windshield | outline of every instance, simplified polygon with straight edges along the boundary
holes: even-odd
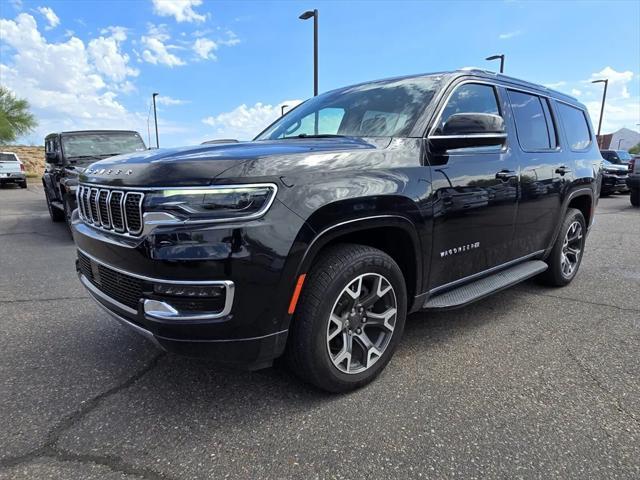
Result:
[[[359,85],[327,93],[308,100],[274,123],[258,136],[255,140],[271,140],[287,138],[301,138],[315,136],[397,137],[408,136],[420,115],[432,99],[441,82],[441,77],[427,77],[391,80]]]
[[[632,159],[631,155],[626,151],[617,151],[618,158],[623,161],[628,161]]]
[[[143,141],[137,133],[100,133],[69,135],[62,136],[62,146],[65,157],[70,158],[102,157],[111,156],[138,151],[142,151],[146,149]]]

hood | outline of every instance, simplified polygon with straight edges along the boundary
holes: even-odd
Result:
[[[270,174],[287,173],[279,169],[288,170],[306,162],[310,156],[316,158],[348,155],[381,148],[389,144],[390,139],[365,139],[349,137],[337,138],[295,139],[233,143],[150,150],[112,157],[93,163],[79,177],[82,182],[114,186],[142,186],[147,187],[170,186],[200,186],[209,184],[228,170],[238,171],[243,164],[249,163],[269,164],[271,168],[267,168]]]

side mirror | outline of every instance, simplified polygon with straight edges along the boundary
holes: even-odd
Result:
[[[436,135],[433,135],[428,138],[432,149],[436,151],[444,151],[454,149],[503,145],[507,137],[503,118],[497,115],[482,113],[459,113],[451,115],[442,128],[437,131]]]
[[[46,162],[49,163],[57,165],[62,163],[61,160],[60,155],[56,152],[46,152],[45,155]]]

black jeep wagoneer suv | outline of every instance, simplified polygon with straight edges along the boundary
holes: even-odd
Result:
[[[559,287],[570,282],[578,272],[598,196],[601,159],[585,107],[569,96],[502,75],[473,70],[388,79],[341,88],[308,100],[272,124],[253,141],[150,151],[123,155],[96,162],[81,175],[73,229],[78,249],[77,268],[81,281],[97,302],[117,320],[153,340],[164,349],[182,354],[212,357],[222,362],[254,368],[267,366],[284,353],[298,376],[328,391],[345,391],[368,383],[387,365],[401,338],[407,312],[459,307],[536,275]]]

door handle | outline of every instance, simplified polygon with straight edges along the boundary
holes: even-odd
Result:
[[[515,171],[511,170],[501,170],[495,174],[495,178],[504,181],[508,181],[510,178],[514,178],[518,176],[517,175]]]
[[[571,172],[571,169],[570,169],[563,165],[563,166],[558,167],[555,171],[555,173],[559,174],[562,176],[563,176],[567,173]]]

